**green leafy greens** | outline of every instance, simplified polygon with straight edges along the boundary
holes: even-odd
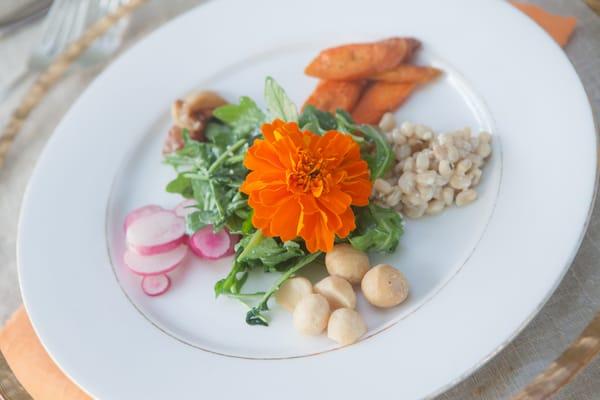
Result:
[[[207,226],[212,226],[215,231],[225,228],[232,233],[241,234],[241,239],[236,246],[235,260],[229,274],[214,285],[216,297],[223,295],[237,299],[247,307],[246,322],[251,325],[268,325],[267,313],[269,300],[282,284],[307,265],[324,262],[322,252],[309,253],[301,239],[284,242],[278,238],[265,237],[251,225],[252,211],[247,202],[247,196],[238,191],[248,172],[243,163],[245,155],[255,138],[261,137],[260,127],[263,123],[275,118],[298,123],[300,128],[319,134],[332,130],[337,130],[352,136],[361,147],[362,156],[368,163],[372,179],[383,177],[390,169],[394,156],[390,147],[376,127],[356,124],[348,113],[339,109],[334,115],[307,105],[299,116],[296,106],[281,87],[269,76],[265,84],[265,100],[269,113],[263,112],[251,98],[241,97],[239,103],[221,106],[213,111],[213,118],[204,129],[205,142],[191,140],[187,131],[183,132],[184,148],[166,156],[165,161],[176,170],[177,176],[166,187],[167,192],[176,193],[196,201],[196,210],[187,216],[186,223],[189,234]],[[356,229],[346,238],[337,241],[348,242],[354,247],[363,251],[391,252],[396,249],[403,231],[402,220],[397,212],[371,204],[365,207],[353,207],[356,218]],[[244,293],[243,289],[251,271],[262,271],[269,273],[276,272],[281,274],[272,286],[264,292]]]

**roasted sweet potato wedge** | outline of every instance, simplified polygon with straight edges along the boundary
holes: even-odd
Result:
[[[393,68],[408,59],[421,44],[417,39],[395,37],[371,43],[349,44],[324,50],[306,67],[305,74],[327,80],[359,80]]]
[[[381,81],[393,83],[416,83],[423,84],[431,81],[440,75],[442,71],[434,67],[422,66],[418,66],[407,64],[402,64],[387,71],[382,72],[369,77],[370,80]]]
[[[365,81],[331,81],[325,80],[319,82],[314,91],[306,101],[304,107],[310,104],[323,111],[334,112],[338,109],[342,109],[350,112],[357,103],[365,85]]]
[[[356,106],[352,112],[352,116],[357,123],[377,124],[385,112],[392,111],[398,107],[406,100],[416,87],[417,83],[400,83],[374,82],[368,86]]]

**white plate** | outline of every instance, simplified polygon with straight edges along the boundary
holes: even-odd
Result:
[[[35,328],[47,350],[64,371],[93,396],[108,399],[195,398],[214,395],[306,398],[316,391],[358,398],[381,396],[414,399],[430,396],[459,381],[506,345],[537,312],[566,272],[582,238],[593,197],[596,173],[596,141],[592,114],[582,86],[563,52],[537,26],[504,2],[479,0],[399,2],[349,0],[288,2],[266,0],[258,1],[220,1],[197,8],[153,34],[114,63],[84,93],[57,128],[34,173],[23,205],[18,248],[19,270],[24,301]],[[427,123],[440,132],[466,126],[494,133],[494,154],[486,167],[478,201],[466,208],[449,210],[440,216],[407,222],[400,250],[386,259],[405,272],[413,288],[408,303],[387,312],[375,311],[362,301],[359,306],[369,325],[369,335],[357,345],[339,349],[324,337],[307,339],[293,332],[289,315],[273,307],[271,328],[249,327],[243,321],[244,309],[229,299],[214,299],[211,285],[228,271],[228,260],[207,264],[190,259],[173,277],[174,285],[164,297],[149,298],[141,294],[138,278],[126,271],[121,261],[123,216],[131,209],[151,202],[173,207],[179,199],[162,191],[173,172],[161,162],[160,147],[168,125],[167,109],[172,100],[195,88],[212,88],[233,100],[244,94],[260,100],[265,75],[273,75],[300,104],[316,83],[302,73],[304,66],[320,49],[336,44],[396,35],[413,35],[425,43],[418,61],[439,66],[446,72],[443,79],[416,94],[398,113],[398,119]]]

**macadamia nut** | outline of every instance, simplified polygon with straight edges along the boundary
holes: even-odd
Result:
[[[306,295],[313,293],[313,288],[311,282],[307,279],[303,277],[295,277],[286,281],[275,294],[276,302],[287,310],[293,312],[298,302]]]
[[[387,308],[395,306],[401,303],[407,298],[409,290],[407,280],[401,272],[387,264],[381,264],[374,267],[367,272],[361,282],[361,288],[365,297],[372,305],[383,308]]]
[[[369,269],[369,260],[367,254],[361,251],[354,249],[350,244],[339,244],[334,246],[332,250],[326,254],[325,263],[329,274],[343,278],[352,284],[358,284]]]
[[[328,300],[330,307],[334,310],[343,307],[353,309],[356,307],[356,296],[351,284],[344,279],[337,276],[328,276],[315,285],[315,292],[321,294]]]
[[[348,345],[355,342],[367,332],[367,327],[359,313],[352,309],[346,308],[341,308],[334,311],[329,318],[327,333],[328,337],[342,345]]]
[[[293,322],[296,329],[301,333],[305,335],[318,335],[326,328],[330,313],[330,307],[325,297],[319,294],[310,294],[303,297],[297,304],[293,313]]]

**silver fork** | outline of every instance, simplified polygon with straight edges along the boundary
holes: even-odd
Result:
[[[18,74],[5,86],[0,89],[0,103],[4,101],[11,93],[31,76],[47,67],[71,42],[79,37],[89,25],[107,13],[116,9],[128,0],[54,0],[42,28],[41,39],[30,55],[25,68]],[[119,47],[127,21],[123,21],[114,27],[105,35],[97,40],[78,61],[80,65],[89,66],[104,60]]]

